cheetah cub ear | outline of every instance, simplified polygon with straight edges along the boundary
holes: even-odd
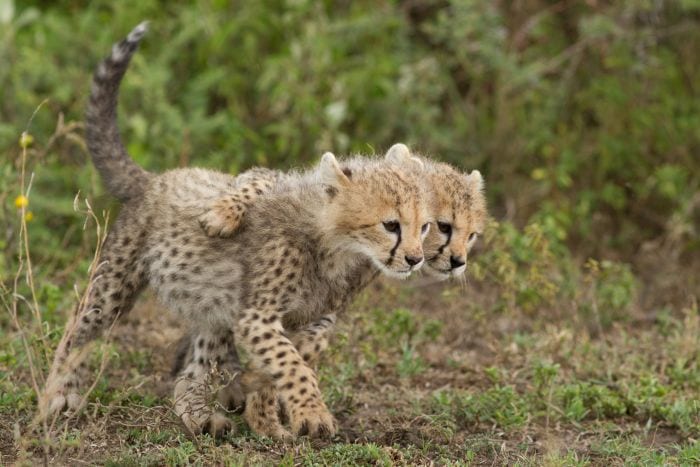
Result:
[[[350,185],[351,182],[346,171],[342,170],[333,153],[327,152],[322,155],[320,166],[321,182],[336,188],[339,188]]]
[[[481,174],[478,170],[474,170],[469,173],[466,177],[468,181],[473,187],[476,192],[482,192],[484,187],[483,178]]]
[[[418,170],[423,170],[424,166],[423,162],[418,157],[411,156],[409,148],[404,143],[396,143],[389,149],[385,155],[386,160],[397,165],[408,166]]]

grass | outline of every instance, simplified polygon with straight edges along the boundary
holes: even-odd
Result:
[[[589,261],[577,269],[572,259],[556,260],[535,226],[515,232],[493,223],[482,253],[474,260],[469,281],[439,285],[424,277],[404,284],[380,280],[363,293],[343,320],[320,368],[321,385],[330,408],[339,420],[340,431],[332,441],[302,439],[290,444],[277,443],[249,432],[239,415],[232,414],[238,430],[223,440],[187,436],[172,413],[170,368],[174,345],[183,328],[146,293],[131,314],[113,329],[111,340],[94,354],[95,382],[80,417],[48,426],[34,426],[38,381],[42,381],[61,329],[44,320],[40,327],[32,307],[8,307],[15,329],[0,333],[0,425],[11,428],[0,433],[0,462],[31,466],[39,462],[63,464],[98,463],[108,465],[410,465],[435,463],[447,465],[504,464],[512,465],[695,464],[700,460],[700,363],[700,313],[692,295],[680,310],[666,305],[650,320],[637,292],[642,286],[624,264]],[[37,309],[55,314],[60,291],[49,289],[37,298]],[[19,292],[5,295],[5,301],[19,300]]]
[[[85,461],[114,465],[240,465],[275,463],[281,465],[382,465],[439,463],[461,465],[488,463],[527,465],[668,464],[691,465],[700,460],[700,402],[698,398],[697,331],[700,321],[697,306],[686,308],[681,315],[639,326],[614,325],[595,337],[569,317],[558,320],[513,314],[482,315],[480,302],[498,291],[476,291],[476,285],[432,285],[424,288],[382,281],[366,292],[341,324],[339,334],[322,365],[322,386],[331,408],[340,421],[340,432],[333,441],[301,440],[291,444],[279,444],[250,433],[236,414],[238,432],[219,442],[206,436],[188,439],[169,410],[172,384],[167,375],[172,342],[166,339],[152,340],[152,336],[165,328],[171,336],[180,331],[175,321],[162,322],[162,311],[152,299],[143,300],[125,322],[114,329],[114,343],[106,351],[116,354],[100,379],[81,418],[68,424],[49,445],[49,462],[68,463]],[[34,411],[35,395],[27,380],[24,350],[16,333],[3,334],[3,373],[0,395],[0,421],[3,426],[17,426],[24,437]],[[6,432],[0,440],[4,463],[16,461],[29,464],[43,458],[43,439],[19,442]],[[432,296],[429,307],[420,302]]]
[[[169,376],[173,348],[182,327],[147,294],[94,356],[95,383],[79,418],[47,426],[32,425],[39,385],[60,335],[59,328],[38,319],[32,307],[8,307],[15,329],[0,334],[0,425],[11,428],[0,433],[0,462],[30,465],[40,462],[64,464],[97,463],[108,465],[268,465],[404,465],[424,464],[467,465],[489,463],[516,465],[696,464],[700,455],[700,366],[698,362],[700,315],[693,297],[680,311],[666,306],[651,320],[637,294],[640,285],[627,267],[616,263],[591,261],[576,269],[572,260],[543,262],[536,252],[552,259],[551,248],[534,227],[514,233],[493,223],[484,250],[472,264],[473,274],[467,282],[437,284],[424,277],[405,283],[378,281],[359,298],[345,318],[320,368],[322,389],[341,429],[330,442],[304,439],[284,445],[252,434],[237,414],[232,414],[238,430],[223,440],[187,436],[171,411],[172,381]],[[55,310],[59,291],[51,289],[37,298],[37,310]],[[10,306],[21,298],[18,292],[4,295]],[[516,241],[504,240],[504,235],[517,235]]]

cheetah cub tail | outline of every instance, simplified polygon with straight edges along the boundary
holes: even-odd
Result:
[[[128,67],[130,60],[148,29],[148,22],[142,22],[131,31],[126,38],[113,45],[111,54],[100,63],[94,73],[89,101],[86,112],[86,136],[88,148],[93,161],[109,191],[121,201],[125,201],[142,193],[151,175],[133,161],[124,147],[117,124],[117,101],[120,83]]]

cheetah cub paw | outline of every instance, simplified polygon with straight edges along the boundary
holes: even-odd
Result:
[[[230,199],[223,199],[216,202],[203,214],[198,219],[200,225],[207,235],[211,237],[219,236],[220,237],[230,237],[240,225],[244,212],[244,207],[240,202]]]
[[[293,440],[294,436],[282,425],[277,417],[267,415],[263,412],[254,411],[246,406],[246,409],[244,413],[244,419],[252,431],[261,436],[265,436],[280,441],[288,442]]]
[[[337,430],[337,423],[335,419],[325,406],[325,403],[320,406],[312,407],[306,407],[302,408],[295,413],[291,413],[291,426],[292,430],[296,435],[301,436],[307,435],[314,438],[330,438],[334,436]]]
[[[185,413],[180,416],[183,423],[192,434],[208,434],[215,438],[221,438],[226,434],[234,432],[234,426],[225,414],[219,412],[197,411]]]
[[[49,382],[39,402],[39,413],[42,418],[47,419],[53,417],[62,412],[73,413],[77,411],[81,408],[83,401],[83,397],[76,392],[75,384],[60,380]]]

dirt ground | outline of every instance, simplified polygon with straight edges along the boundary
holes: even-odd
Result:
[[[460,463],[480,465],[591,465],[639,463],[693,463],[700,460],[698,433],[697,362],[698,309],[663,323],[642,318],[614,324],[597,336],[579,318],[554,311],[548,314],[487,313],[496,298],[475,281],[440,285],[420,278],[411,283],[379,281],[363,294],[344,318],[319,371],[323,393],[340,425],[336,438],[324,441],[304,439],[286,444],[257,437],[247,429],[239,414],[231,413],[237,431],[220,440],[188,436],[171,410],[172,379],[170,371],[181,328],[172,316],[147,295],[114,331],[113,345],[105,348],[111,362],[99,380],[84,414],[76,420],[54,426],[50,440],[42,439],[41,430],[29,432],[34,400],[30,392],[25,401],[6,402],[0,414],[0,460],[3,464],[104,465],[238,465],[261,464],[302,465],[426,465]],[[683,358],[687,381],[676,382],[667,370]],[[10,376],[18,388],[28,381],[27,372],[17,368]]]

